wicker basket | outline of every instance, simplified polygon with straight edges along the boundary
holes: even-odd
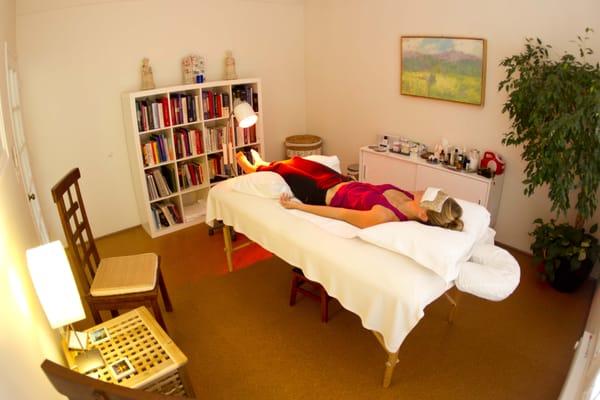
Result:
[[[322,151],[322,140],[320,137],[313,135],[295,135],[287,137],[285,142],[286,150],[286,156],[289,158],[295,156],[320,155]]]

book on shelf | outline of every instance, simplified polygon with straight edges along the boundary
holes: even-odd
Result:
[[[192,187],[202,185],[204,182],[204,178],[201,164],[195,161],[191,161],[179,165],[178,174],[179,184],[182,189],[186,189]]]
[[[160,206],[160,204],[155,203],[151,205],[151,209],[156,229],[160,229],[164,227],[168,227],[171,225],[168,220]]]
[[[258,92],[257,94],[256,92],[252,94],[252,103],[253,111],[257,113],[259,112],[258,99]]]
[[[222,96],[220,93],[216,93],[215,96],[214,105],[215,103],[215,113],[217,118],[223,117],[222,116]]]
[[[171,226],[176,224],[176,222],[168,208],[167,204],[163,203],[159,203],[159,207],[161,211],[165,217],[168,223],[167,227],[168,226]]]
[[[152,173],[146,173],[146,178],[149,196],[150,201],[154,200],[160,197],[158,191],[154,177]]]
[[[160,197],[164,197],[168,196],[172,194],[172,192],[163,174],[160,169],[155,169],[151,171],[151,173],[154,179],[155,186]]]
[[[173,154],[171,150],[170,141],[165,134],[154,134],[149,137],[148,141],[142,144],[141,149],[145,166],[152,166],[164,162],[169,161],[173,159]]]
[[[228,93],[223,93],[221,94],[222,100],[222,113],[223,117],[229,117],[231,108],[230,107],[230,98]]]
[[[182,223],[183,219],[176,205],[172,203],[168,203],[166,206],[169,213],[175,223],[175,224]]]
[[[186,123],[189,121],[188,116],[188,115],[187,96],[182,96],[181,99],[181,105],[182,119],[182,123]]]
[[[188,122],[192,122],[196,121],[194,105],[194,101],[193,96],[189,95],[188,94],[186,103],[187,105]]]
[[[163,116],[164,120],[164,126],[166,127],[170,126],[170,118],[169,113],[168,98],[164,97],[160,99],[162,107]]]
[[[208,91],[207,93],[208,101],[208,118],[211,119],[215,118],[214,105],[214,97],[212,91]]]
[[[200,97],[197,95],[195,95],[194,98],[195,115],[195,120],[199,122],[200,118],[199,114],[201,109],[200,106]]]
[[[257,139],[256,134],[256,125],[246,128],[236,127],[236,146],[243,146],[251,144],[256,143]]]

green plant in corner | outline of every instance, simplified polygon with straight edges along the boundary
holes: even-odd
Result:
[[[506,78],[499,83],[498,89],[507,91],[508,97],[502,111],[509,114],[512,122],[511,130],[505,134],[502,143],[508,146],[523,146],[521,155],[525,163],[524,193],[530,197],[539,186],[547,185],[553,211],[558,215],[566,216],[571,207],[570,196],[573,192],[577,193],[575,208],[577,214],[573,225],[567,223],[557,224],[552,220],[546,224],[540,219],[535,220],[536,228],[530,234],[534,239],[531,248],[536,258],[543,260],[545,278],[555,285],[565,271],[581,275],[582,268],[589,271],[599,255],[597,238],[593,237],[598,225],[591,226],[589,233],[585,232],[585,222],[594,215],[597,205],[597,196],[600,180],[600,64],[587,62],[586,57],[594,55],[592,49],[586,46],[587,37],[577,36],[578,56],[565,52],[558,60],[551,57],[552,47],[538,39],[526,38],[525,50],[519,54],[503,59],[500,65],[505,68]],[[560,290],[573,290],[579,283],[568,283],[566,288],[556,287]],[[593,31],[587,27],[586,35]]]

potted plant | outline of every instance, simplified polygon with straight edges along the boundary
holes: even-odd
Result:
[[[541,264],[543,276],[558,290],[566,292],[575,291],[587,278],[600,251],[599,239],[592,235],[597,231],[597,224],[592,225],[588,234],[584,229],[575,227],[567,223],[558,224],[553,220],[546,224],[539,218],[533,222],[537,225],[531,234],[534,239],[531,248],[533,252],[535,265]]]
[[[543,261],[543,275],[556,289],[568,291],[575,289],[576,284],[570,283],[572,275],[584,275],[583,279],[575,279],[583,282],[598,257],[598,240],[593,235],[598,227],[595,223],[586,233],[586,221],[592,217],[597,207],[597,196],[600,179],[600,65],[589,63],[586,58],[594,53],[586,44],[587,37],[578,37],[579,54],[575,55],[566,52],[559,58],[551,58],[552,47],[537,39],[528,38],[523,52],[503,59],[500,65],[505,68],[506,78],[499,83],[498,90],[505,90],[508,96],[502,111],[509,114],[512,123],[510,131],[504,134],[502,144],[509,146],[523,146],[521,155],[525,163],[524,194],[530,197],[539,186],[547,185],[553,212],[566,217],[571,207],[571,195],[576,193],[576,216],[573,224],[568,223],[544,222],[540,219],[535,220],[536,228],[529,234],[534,238],[531,247],[535,257]],[[586,35],[593,30],[587,28]]]

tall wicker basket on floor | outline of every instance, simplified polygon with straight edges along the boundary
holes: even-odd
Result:
[[[299,156],[318,155],[322,154],[322,140],[320,137],[313,135],[296,135],[287,137],[285,143],[286,151],[286,155],[289,159],[294,156]]]

